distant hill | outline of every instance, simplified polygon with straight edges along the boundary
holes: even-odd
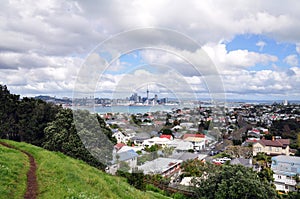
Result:
[[[0,144],[0,194],[1,198],[23,198],[27,185],[27,179],[26,174],[29,168],[28,157],[18,149],[20,149],[33,155],[37,166],[36,174],[38,183],[38,198],[44,199],[53,198],[83,198],[101,199],[108,198],[122,198],[143,199],[166,198],[166,197],[153,192],[142,192],[129,185],[124,178],[111,176],[95,168],[90,166],[82,161],[74,159],[57,152],[51,152],[46,150],[29,144],[16,142],[5,140],[0,140],[0,142],[5,142],[17,148],[17,149],[11,149]]]

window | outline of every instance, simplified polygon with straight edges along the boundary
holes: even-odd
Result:
[[[282,176],[278,175],[278,179],[281,179],[281,177]]]
[[[276,152],[279,152],[279,148],[277,146],[275,149]]]
[[[285,189],[288,189],[288,185],[285,185]]]
[[[272,151],[272,147],[270,145],[269,150],[270,151]]]
[[[260,152],[261,151],[261,147],[256,147],[256,151]]]

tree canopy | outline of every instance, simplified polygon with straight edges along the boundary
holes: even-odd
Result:
[[[223,165],[218,167],[219,169],[208,170],[204,171],[206,172],[205,178],[201,178],[201,180],[195,180],[195,191],[198,198],[204,198],[219,199],[223,198],[232,199],[245,199],[254,198],[252,199],[278,198],[275,189],[271,185],[271,184],[262,179],[251,169],[245,167],[241,165]]]

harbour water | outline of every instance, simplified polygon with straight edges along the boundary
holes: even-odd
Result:
[[[173,110],[171,109],[182,108],[180,105],[157,105],[155,106],[104,106],[86,107],[77,107],[75,108],[81,109],[85,109],[90,111],[93,112],[101,114],[106,113],[125,113],[134,114],[141,113],[143,114],[149,112],[166,111],[168,112]]]

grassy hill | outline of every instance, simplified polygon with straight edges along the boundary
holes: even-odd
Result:
[[[4,140],[0,140],[25,151],[31,153],[34,157],[38,167],[37,171],[37,175],[39,190],[38,198],[44,199],[53,198],[91,198],[95,199],[112,198],[125,198],[141,199],[167,198],[154,192],[143,192],[134,188],[127,183],[125,179],[119,177],[111,176],[90,166],[83,162],[69,157],[57,152],[51,152],[35,146],[24,143],[20,143]],[[0,194],[1,198],[22,198],[26,190],[26,174],[29,168],[28,159],[23,153],[15,149],[10,149],[0,145]]]

